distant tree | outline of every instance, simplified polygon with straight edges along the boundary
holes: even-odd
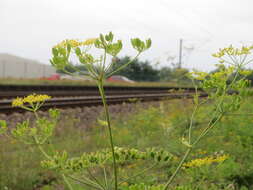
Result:
[[[162,67],[160,70],[159,75],[160,81],[167,82],[173,80],[173,69],[169,67]]]
[[[159,74],[159,70],[153,68],[148,61],[141,61],[137,59],[136,60],[132,62],[129,66],[117,73],[116,75],[122,75],[132,80],[139,81],[159,81],[160,79]],[[112,61],[114,62],[112,70],[130,61],[131,58],[128,56],[126,56],[122,58],[114,58]]]
[[[174,80],[178,82],[187,81],[189,81],[189,77],[188,79],[187,75],[189,72],[189,70],[185,68],[175,68],[175,70],[174,68],[172,72],[173,80]]]
[[[162,67],[160,70],[159,74],[160,78],[160,81],[167,82],[185,83],[191,82],[189,81],[191,80],[187,77],[188,71],[189,73],[188,69],[184,68],[180,68],[172,67],[174,68],[166,67]]]

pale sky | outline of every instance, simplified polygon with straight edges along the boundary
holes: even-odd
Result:
[[[154,63],[159,60],[163,66],[167,64],[166,57],[175,57],[176,62],[178,58],[179,38],[183,38],[184,66],[188,68],[196,68],[200,70],[212,70],[216,61],[211,55],[220,48],[227,46],[231,44],[237,45],[253,43],[253,13],[252,9],[253,5],[253,0],[139,0],[56,0],[0,0],[0,53],[8,53],[39,61],[48,64],[51,56],[51,47],[57,43],[65,39],[84,39],[98,36],[101,33],[113,32],[116,38],[122,39],[126,49],[122,50],[121,56],[130,55],[134,55],[134,50],[130,49],[129,39],[133,37],[147,38],[151,38],[153,43],[152,48],[139,57],[142,60],[148,60]]]

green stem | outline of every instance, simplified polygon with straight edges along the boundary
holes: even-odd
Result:
[[[104,59],[103,60],[102,71],[105,71],[106,57],[106,49],[104,52],[104,58],[103,56]]]
[[[53,159],[44,151],[44,150],[41,145],[38,145],[38,147],[42,154],[49,160]]]
[[[67,185],[70,190],[73,190],[73,187],[72,186],[64,174],[62,174],[62,177],[64,181]]]
[[[115,190],[118,190],[118,183],[117,168],[115,154],[113,139],[111,127],[111,123],[110,119],[108,106],[106,100],[103,84],[103,80],[102,78],[99,82],[98,80],[98,85],[103,104],[106,116],[107,125],[110,138],[110,142],[112,154],[113,160],[113,167],[115,183]]]
[[[132,176],[125,179],[119,183],[119,185],[123,183],[128,181],[130,179],[138,176],[141,175],[147,171],[153,168],[158,164],[156,163],[152,165],[152,166],[147,168]]]
[[[197,139],[193,144],[194,145],[198,143],[210,130],[211,129],[216,125],[216,124],[222,117],[225,113],[221,113],[213,123],[214,124],[211,124],[212,120],[213,120],[213,117],[210,121],[207,128],[203,131],[202,132]],[[239,68],[236,72],[235,76],[232,81],[230,85],[229,86],[229,87],[225,87],[225,88],[222,95],[219,103],[216,108],[216,110],[219,108],[224,100],[224,97],[228,88],[232,86],[234,82],[235,82],[237,78],[239,73]]]
[[[181,168],[182,168],[183,164],[189,155],[192,149],[192,147],[188,147],[188,148],[179,164],[177,168],[173,174],[165,185],[164,189],[162,190],[167,190],[169,186],[176,176]]]
[[[188,139],[189,145],[191,142],[191,135],[192,137],[191,131],[192,133],[193,120],[198,108],[199,104],[198,103],[195,107],[191,116],[190,123],[189,132]]]
[[[210,130],[211,129],[216,125],[218,121],[222,118],[223,114],[220,114],[218,118],[214,121],[212,125],[207,127],[199,136],[196,141],[192,144],[193,146],[197,144]]]
[[[233,63],[221,58],[220,57],[221,60],[231,65],[235,65]]]
[[[105,189],[109,190],[108,182],[107,179],[107,175],[105,167],[103,167],[104,179],[105,185]]]
[[[167,190],[168,187],[176,176],[185,161],[193,148],[203,137],[207,135],[207,134],[217,123],[222,118],[225,113],[223,112],[221,112],[216,118],[217,111],[218,112],[219,112],[221,104],[222,106],[227,89],[232,86],[235,82],[238,76],[240,68],[240,65],[238,70],[237,68],[237,70],[235,76],[232,81],[231,84],[227,87],[226,85],[224,89],[223,88],[223,93],[218,104],[217,104],[214,116],[213,116],[208,125],[202,132],[195,141],[195,142],[191,144],[190,142],[191,138],[191,132],[193,116],[195,114],[196,110],[193,111],[192,117],[191,118],[191,122],[189,132],[189,143],[191,146],[192,147],[188,147],[187,151],[186,151],[184,156],[179,164],[177,168],[166,184],[164,188],[164,190]],[[213,120],[215,118],[216,117],[214,123]],[[195,109],[198,107],[196,105]],[[230,57],[232,60],[232,61],[234,60]]]
[[[241,62],[240,62],[243,66],[244,64],[245,59],[246,61],[247,55],[247,54],[245,54]]]
[[[253,59],[250,60],[243,64],[246,65],[253,61]]]
[[[179,164],[177,168],[166,184],[164,190],[167,190],[168,187],[174,179],[179,171],[182,167],[183,164],[189,155],[194,146],[208,133],[210,129],[214,127],[216,123],[220,120],[223,115],[224,114],[220,114],[220,115],[210,127],[210,124],[213,119],[213,117],[210,121],[207,128],[203,130],[203,131],[199,136],[196,141],[192,144],[191,143],[191,147],[188,147],[187,151],[186,151],[184,156]],[[191,138],[191,133],[189,130],[189,143]],[[196,109],[195,111],[194,109],[194,112],[192,116],[194,115],[199,105],[195,107]],[[190,126],[190,131],[192,127],[193,126]],[[222,103],[220,102],[218,106],[217,107]],[[192,122],[193,118],[193,116],[191,119]],[[224,97],[224,94],[223,95]]]
[[[230,59],[231,59],[233,63],[238,64],[238,59],[237,61],[236,57],[232,56],[228,54],[227,54]]]
[[[92,173],[87,167],[87,169],[88,173],[92,179],[93,179],[95,183],[101,187],[102,189],[106,189],[105,188],[99,181]]]
[[[40,144],[37,144],[39,149],[41,152],[47,159],[52,160],[52,157],[48,155]],[[69,182],[64,174],[61,174],[62,177],[64,181],[67,185],[70,190],[73,190],[73,188],[71,184]],[[38,143],[38,141],[36,137],[33,138],[35,138],[35,142]]]
[[[85,181],[74,177],[69,175],[68,176],[69,178],[79,183],[92,187],[96,189],[105,190],[102,188],[97,184],[92,181],[88,180]]]

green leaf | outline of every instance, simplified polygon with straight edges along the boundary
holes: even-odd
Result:
[[[49,116],[53,119],[57,119],[59,117],[60,113],[61,112],[57,109],[49,109]]]
[[[112,42],[113,40],[113,36],[112,32],[109,32],[109,34],[105,35],[105,40],[109,42]]]
[[[52,66],[56,66],[53,60],[50,60],[50,62]]]
[[[118,40],[118,49],[121,50],[123,46],[122,41],[120,40]]]
[[[62,55],[66,56],[66,52],[67,53],[65,48],[59,48],[59,53]]]
[[[71,45],[68,43],[67,44],[67,50],[69,54],[71,50]]]
[[[53,56],[58,56],[58,52],[57,48],[52,48],[52,52]]]
[[[76,55],[79,56],[81,55],[81,50],[78,46],[75,50]]]
[[[110,39],[109,35],[105,35],[105,39],[106,41],[110,41]]]
[[[112,32],[109,33],[110,41],[113,41],[113,37],[114,37]]]
[[[7,129],[7,124],[5,120],[0,120],[0,135],[6,133]]]
[[[140,47],[141,45],[141,40],[138,38],[137,37],[135,41],[136,43],[136,47]]]
[[[131,43],[134,49],[136,46],[136,39],[131,39]]]
[[[152,42],[150,38],[147,40],[146,41],[146,49],[149,49],[151,46]]]
[[[100,35],[100,39],[102,43],[105,43],[105,40],[103,35],[101,33]]]

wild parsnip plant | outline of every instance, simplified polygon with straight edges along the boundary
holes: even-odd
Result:
[[[33,94],[23,98],[16,98],[12,103],[12,107],[19,107],[28,111],[31,111],[34,115],[35,121],[26,120],[17,124],[15,128],[8,130],[6,121],[0,119],[0,134],[4,135],[9,138],[15,141],[20,142],[27,145],[35,145],[48,160],[51,156],[45,151],[43,146],[48,143],[49,139],[52,137],[59,115],[59,111],[55,109],[51,109],[48,111],[49,115],[49,118],[39,116],[38,111],[45,101],[51,99],[51,97],[47,95],[39,95]],[[64,174],[61,175],[65,178]]]
[[[24,109],[33,112],[36,118],[36,127],[31,127],[28,120],[17,125],[15,129],[7,130],[7,126],[5,121],[1,121],[1,133],[18,140],[26,144],[36,144],[47,160],[41,162],[42,167],[57,171],[61,174],[69,189],[74,189],[69,180],[73,180],[91,188],[106,190],[112,189],[111,184],[107,176],[106,167],[112,164],[113,170],[113,174],[114,189],[118,190],[118,186],[129,179],[118,180],[117,165],[136,160],[149,160],[155,162],[152,166],[132,176],[133,177],[143,174],[146,170],[151,168],[160,163],[165,163],[170,160],[171,154],[161,149],[147,149],[145,152],[134,149],[115,147],[113,137],[111,126],[111,122],[104,90],[104,85],[105,79],[124,68],[139,56],[143,52],[150,48],[151,44],[151,40],[142,41],[138,38],[131,39],[132,46],[137,52],[134,58],[124,65],[119,67],[115,70],[111,70],[114,62],[107,64],[107,60],[109,56],[116,57],[122,49],[122,42],[119,40],[115,42],[112,32],[106,35],[101,35],[97,38],[85,40],[84,42],[76,40],[65,40],[52,48],[53,57],[50,61],[57,69],[65,70],[66,66],[71,66],[69,59],[72,53],[79,59],[80,63],[85,65],[88,72],[89,77],[96,81],[101,97],[103,102],[106,120],[99,122],[107,127],[108,131],[110,144],[111,148],[102,151],[90,153],[84,153],[81,157],[69,158],[67,152],[50,154],[43,149],[42,145],[46,143],[48,138],[52,136],[58,114],[58,111],[54,110],[49,111],[52,121],[38,116],[37,111],[46,100],[51,98],[46,95],[32,95],[22,98],[18,98],[13,101],[13,105]],[[90,169],[95,167],[99,167],[103,169],[104,179],[104,183],[100,181],[97,177],[93,175]],[[88,52],[93,47],[102,50],[102,55],[97,58]],[[90,175],[89,177],[82,175],[84,174]],[[76,71],[80,73],[81,71]]]
[[[16,128],[8,129],[6,121],[0,121],[0,133],[28,145],[36,145],[46,159],[41,162],[41,167],[60,173],[67,186],[71,190],[75,190],[72,181],[80,184],[89,189],[108,190],[114,189],[131,190],[167,190],[181,168],[196,167],[217,162],[221,162],[227,159],[229,155],[222,155],[219,157],[207,157],[186,162],[187,158],[191,152],[198,144],[226,115],[233,114],[238,110],[243,102],[245,96],[247,96],[249,82],[244,78],[251,72],[243,68],[253,60],[249,59],[253,46],[249,47],[235,48],[232,46],[222,49],[212,56],[219,58],[220,62],[218,71],[210,74],[202,72],[192,72],[190,77],[196,89],[194,97],[194,108],[190,120],[190,124],[181,140],[186,149],[185,153],[175,171],[166,183],[154,185],[150,186],[142,183],[131,185],[123,185],[130,179],[139,176],[160,164],[168,164],[173,157],[170,152],[162,149],[149,148],[144,151],[130,148],[119,147],[115,146],[110,117],[104,89],[104,85],[106,78],[125,68],[143,52],[150,48],[151,44],[151,40],[142,41],[137,38],[131,39],[132,46],[137,52],[135,57],[130,61],[124,65],[112,70],[114,62],[108,63],[108,57],[116,57],[121,51],[123,46],[121,40],[115,41],[114,36],[111,32],[106,35],[101,35],[97,38],[89,39],[84,41],[72,40],[65,40],[52,48],[52,55],[51,64],[58,69],[65,70],[66,66],[71,66],[70,59],[73,55],[86,67],[87,73],[76,70],[79,73],[87,75],[94,80],[97,84],[103,103],[105,115],[105,120],[99,120],[99,124],[107,128],[110,145],[110,148],[90,153],[84,153],[78,157],[70,157],[66,151],[61,152],[55,151],[47,152],[45,148],[49,142],[48,140],[53,134],[59,115],[59,110],[49,110],[49,118],[39,116],[37,112],[44,102],[52,97],[45,95],[38,95],[34,94],[23,98],[18,98],[13,101],[13,105],[34,113],[35,121],[33,122],[28,120],[17,124]],[[154,163],[142,171],[135,173],[129,178],[122,178],[118,172],[118,167],[128,163],[142,161],[142,160]],[[194,133],[195,125],[195,116],[207,102],[211,110],[209,121],[205,128],[201,130],[200,134]],[[208,94],[208,98],[204,99],[199,98],[199,92],[198,88],[200,88]],[[93,48],[103,51],[101,55],[97,57],[89,52]],[[111,177],[110,172],[111,170],[113,174]],[[176,187],[178,190],[183,188]]]
[[[88,72],[89,77],[96,81],[103,102],[106,119],[105,124],[108,128],[109,137],[111,148],[112,158],[113,162],[114,180],[114,189],[117,190],[118,188],[118,181],[117,166],[116,159],[117,155],[115,151],[115,144],[114,146],[112,131],[111,126],[111,122],[105,95],[104,86],[105,79],[122,69],[129,65],[134,60],[143,52],[150,48],[151,44],[151,40],[142,41],[138,38],[131,39],[132,46],[137,52],[136,56],[131,60],[123,66],[119,67],[115,70],[111,70],[114,63],[107,63],[108,56],[115,57],[119,54],[122,49],[123,45],[121,40],[117,40],[115,43],[114,36],[111,32],[109,34],[105,35],[100,34],[99,38],[89,39],[83,42],[76,40],[65,40],[56,46],[52,49],[53,57],[50,61],[52,65],[59,69],[64,70],[66,66],[70,65],[69,57],[73,53],[79,59],[80,63],[85,65]],[[88,52],[93,47],[102,50],[102,55],[97,58]],[[106,190],[108,188],[107,184],[105,187],[98,184],[101,183],[95,183],[96,185],[101,187]],[[106,170],[105,173],[105,181],[106,179]],[[105,183],[108,184],[108,182]]]
[[[245,66],[252,62],[253,60],[250,56],[253,46],[237,48],[231,46],[222,49],[217,53],[213,54],[213,56],[219,59],[220,64],[218,64],[218,71],[210,74],[205,72],[200,72],[196,71],[191,73],[189,77],[191,78],[195,87],[194,108],[191,116],[190,121],[189,127],[186,132],[186,135],[182,137],[182,142],[186,147],[186,151],[178,166],[173,174],[169,179],[165,185],[164,190],[167,190],[179,171],[185,165],[185,162],[190,153],[205,136],[220,122],[223,117],[227,115],[232,114],[238,110],[243,102],[248,93],[249,81],[245,79],[247,75],[251,74],[251,71],[245,69]],[[198,136],[193,136],[194,124],[194,118],[200,107],[205,105],[208,101],[212,106],[209,121],[205,128],[201,132]],[[208,94],[208,99],[200,99],[198,89],[199,87]]]

